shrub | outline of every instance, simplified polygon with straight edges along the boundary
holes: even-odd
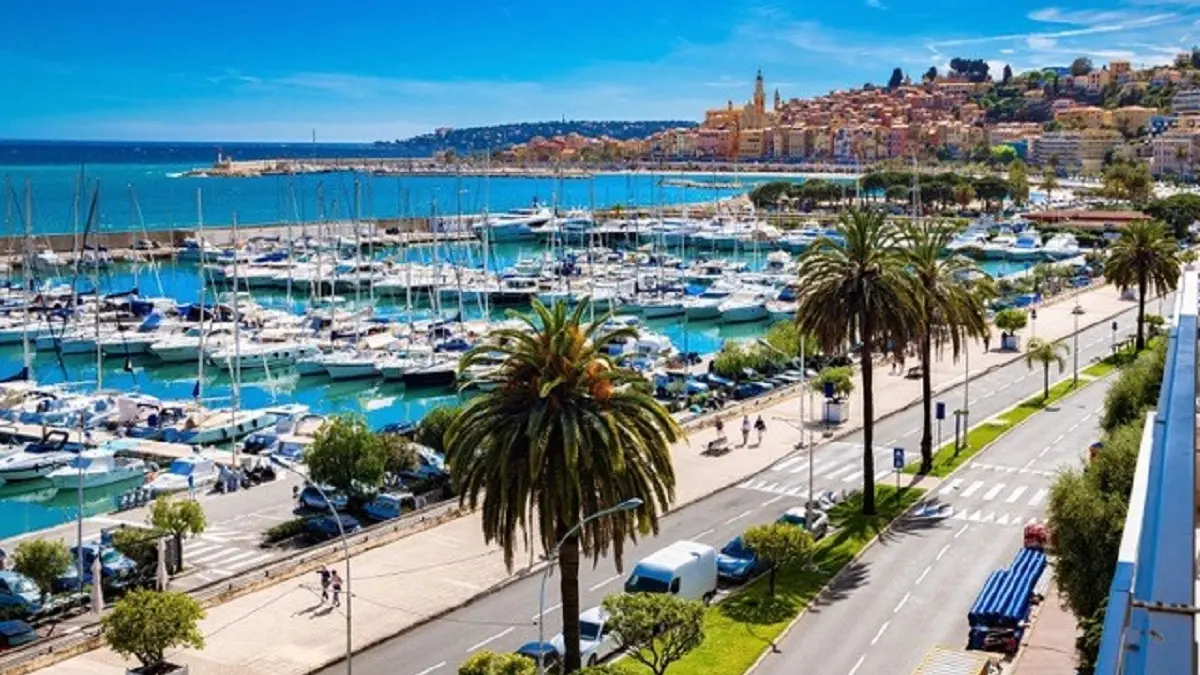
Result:
[[[849,366],[823,368],[812,381],[811,386],[814,391],[824,392],[826,383],[833,384],[834,400],[840,400],[849,395],[853,390],[853,368]]]
[[[460,408],[455,405],[443,405],[432,408],[426,412],[418,424],[414,439],[418,443],[434,450],[440,453],[444,452],[445,446],[444,440],[445,432],[460,412]]]
[[[536,666],[533,660],[520,655],[487,651],[482,651],[476,653],[459,666],[458,675],[536,675]]]
[[[295,518],[277,524],[267,529],[263,535],[263,544],[273,544],[296,536],[302,533],[304,529],[306,518]]]
[[[56,540],[32,539],[20,543],[13,554],[13,569],[32,580],[39,587],[43,601],[52,593],[54,582],[71,568],[73,561],[71,554],[65,543]]]
[[[102,619],[103,638],[109,647],[122,656],[137,658],[147,668],[160,667],[165,663],[165,650],[177,647],[190,647],[201,650],[204,646],[204,638],[197,624],[206,614],[196,601],[186,594],[140,590],[135,590],[116,603],[111,612]]]

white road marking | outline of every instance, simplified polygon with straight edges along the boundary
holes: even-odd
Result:
[[[854,675],[862,665],[865,659],[865,655],[861,655],[855,664],[849,672],[848,675]]]
[[[939,490],[939,494],[948,494],[960,487],[964,481],[960,478],[955,478],[945,485]]]
[[[921,431],[921,428],[918,427],[904,433],[903,436],[906,437],[913,435]]]
[[[1007,485],[1003,483],[999,483],[993,487],[987,492],[983,496],[983,501],[990,501],[996,497]]]
[[[193,564],[207,564],[235,554],[239,553],[239,549],[226,549],[205,555],[188,559],[185,554],[185,562]]]
[[[1038,506],[1042,501],[1045,497],[1048,492],[1048,488],[1040,488],[1028,502],[1029,506]]]
[[[890,620],[884,622],[870,643],[872,646],[876,644],[882,636],[890,624]]]
[[[893,438],[886,442],[884,445],[889,447],[894,446],[898,442],[898,438]]]
[[[892,475],[894,471],[885,469],[877,473],[874,477],[874,481],[877,483],[887,478]]]
[[[970,497],[981,488],[983,487],[985,481],[976,481],[960,494],[965,497]]]
[[[851,465],[843,467],[842,468],[828,473],[823,475],[823,478],[831,480],[840,476],[845,473],[855,471],[855,465],[851,464]]]
[[[445,666],[446,662],[444,661],[418,672],[414,675],[427,675],[432,672],[436,670]]]
[[[936,561],[940,561],[950,547],[950,544],[945,544],[942,548],[937,555],[935,559]]]
[[[692,538],[693,540],[700,539],[712,533],[716,530],[713,528],[711,528],[696,534]]]
[[[865,473],[861,470],[858,470],[842,478],[842,482],[852,482],[858,480]]]
[[[761,505],[762,507],[766,507],[783,499],[785,495],[780,495],[765,501]]]
[[[911,596],[911,592],[907,592],[903,597],[897,605],[893,608],[893,614],[898,613],[903,606],[904,606]]]
[[[623,575],[615,575],[589,587],[589,591],[595,591],[621,578]]]
[[[227,558],[220,563],[224,566],[228,566],[234,564],[238,561],[255,555],[258,551],[247,551],[231,557]]]
[[[1060,434],[1059,436],[1055,438],[1052,444],[1056,444],[1060,442],[1065,438],[1065,434]]]
[[[514,631],[516,627],[510,627],[497,634],[483,640],[468,648],[467,653],[473,652],[484,646],[501,638]]]
[[[274,554],[270,553],[266,553],[250,559],[241,561],[235,564],[227,566],[229,569],[235,571],[242,568],[249,567],[262,562],[274,556]],[[229,563],[227,560],[225,564]]]
[[[1035,463],[1036,459],[1030,459],[1024,466],[1022,470],[1026,471]]]
[[[557,610],[561,608],[562,604],[563,603],[559,603],[552,606],[545,608],[544,614],[548,615]],[[538,614],[535,614],[531,620],[536,624],[540,618]]]
[[[931,570],[931,566],[927,566],[922,573],[916,580],[914,585],[918,585],[924,580]]]
[[[730,524],[744,518],[752,513],[752,510],[746,510],[746,511],[725,521],[725,524]]]
[[[1005,499],[1005,503],[1013,503],[1017,501],[1020,497],[1028,489],[1024,486],[1019,486],[1014,489],[1014,491]]]
[[[776,471],[781,471],[797,463],[805,463],[806,458],[802,456],[783,460],[773,465],[771,470]]]
[[[807,461],[795,467],[790,469],[789,473],[795,474],[807,471],[809,469],[810,463]],[[814,466],[814,472],[815,470],[815,464]]]
[[[965,525],[954,534],[954,538],[958,538],[959,537],[966,532],[969,527],[969,523]]]
[[[1005,513],[999,517],[996,521],[996,525],[1009,525],[1009,518],[1008,513]]]

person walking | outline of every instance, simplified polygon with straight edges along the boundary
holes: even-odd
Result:
[[[751,424],[748,415],[744,415],[742,425],[743,447],[748,446],[749,438],[751,430]]]
[[[718,438],[724,437],[724,426],[723,422],[720,417],[717,417],[714,424],[716,430],[716,434]]]
[[[327,567],[323,566],[317,572],[320,580],[321,590],[321,604],[325,603],[329,598],[329,591],[331,583],[331,572]]]
[[[189,473],[187,480],[188,490],[190,500],[195,501],[196,497],[195,479],[193,474]]]
[[[331,574],[332,606],[335,607],[340,607],[340,595],[342,588],[342,579],[335,569]]]
[[[761,446],[766,428],[766,425],[761,415],[758,415],[754,424],[754,427],[757,433],[757,446]]]

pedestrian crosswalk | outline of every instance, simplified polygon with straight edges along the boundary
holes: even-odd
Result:
[[[1004,526],[1022,526],[1042,521],[1045,502],[1048,495],[1047,478],[1054,476],[1055,472],[1019,468],[972,461],[963,474],[946,480],[928,496],[953,506],[953,519]],[[841,443],[842,448],[830,448],[813,459],[807,454],[800,454],[783,459],[762,472],[740,483],[738,488],[804,499],[808,493],[808,475],[811,470],[815,490],[849,490],[860,486],[864,475],[860,445]],[[895,476],[891,461],[891,448],[878,448],[876,454],[875,482],[882,482]]]
[[[197,537],[184,541],[184,561],[186,565],[205,569],[204,576],[211,579],[230,575],[266,561],[274,557],[275,553],[265,551],[257,546],[259,536],[255,533],[236,530],[231,528],[211,527]]]

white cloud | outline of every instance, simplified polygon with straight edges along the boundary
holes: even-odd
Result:
[[[881,0],[866,0],[865,3],[868,7],[875,9],[886,9],[886,7],[882,4]]]
[[[1009,55],[1016,53],[1014,49],[1007,48],[1005,49],[1001,49],[998,51],[1002,54]]]
[[[1046,51],[1054,49],[1057,44],[1057,39],[1035,35],[1031,35],[1026,40],[1026,45],[1031,49],[1038,51]]]

